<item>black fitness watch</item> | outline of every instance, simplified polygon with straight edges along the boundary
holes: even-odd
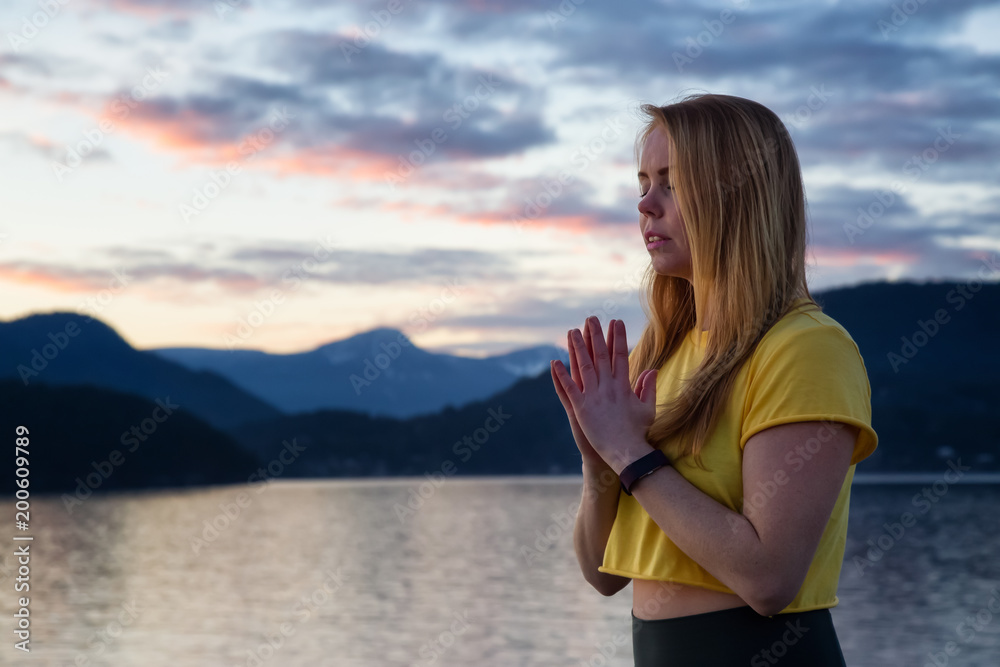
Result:
[[[631,496],[631,489],[640,478],[645,476],[664,466],[671,464],[662,450],[657,449],[647,454],[625,467],[619,475],[622,487],[625,493]]]

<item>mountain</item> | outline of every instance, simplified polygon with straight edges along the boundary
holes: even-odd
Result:
[[[223,429],[235,426],[250,419],[273,418],[282,414],[275,407],[249,394],[220,375],[206,371],[194,371],[149,352],[134,349],[111,328],[99,320],[73,313],[55,312],[47,314],[36,314],[17,320],[0,323],[0,379],[13,378],[28,387],[41,383],[52,385],[91,385],[138,395],[152,400],[168,398],[215,427]]]
[[[150,444],[130,453],[102,489],[245,481],[256,462],[282,462],[282,477],[429,475],[579,473],[580,458],[547,369],[531,377],[522,377],[490,394],[476,383],[478,363],[489,361],[510,375],[552,358],[540,347],[482,360],[464,360],[391,343],[400,332],[384,328],[298,355],[298,371],[306,375],[311,364],[349,375],[351,365],[371,361],[379,371],[365,390],[380,391],[386,402],[436,391],[435,401],[452,400],[436,412],[401,418],[352,410],[326,409],[284,415],[211,372],[194,372],[149,352],[136,351],[104,324],[73,315],[53,314],[0,324],[0,370],[14,377],[0,383],[0,427],[10,434],[19,422],[31,429],[31,488],[58,489],[106,469],[113,450],[120,449],[134,426],[151,429]],[[825,312],[845,326],[859,346],[872,386],[873,425],[880,438],[878,450],[858,467],[862,472],[944,472],[950,459],[979,472],[1000,472],[996,412],[1000,391],[993,380],[1000,372],[996,333],[1000,328],[1000,284],[930,283],[874,283],[816,293]],[[459,378],[481,398],[461,400],[435,384]],[[238,350],[232,355],[266,365],[272,355]],[[155,419],[162,404],[180,406],[162,424]],[[111,386],[135,386],[134,396]]]
[[[248,392],[290,414],[333,409],[400,418],[436,413],[447,406],[458,407],[490,396],[511,386],[521,378],[548,371],[549,360],[559,358],[568,363],[568,352],[554,346],[542,345],[482,359],[427,352],[414,345],[402,331],[389,328],[377,328],[306,352],[280,355],[258,351],[191,348],[162,348],[148,351],[196,371],[211,371],[227,378]]]
[[[872,390],[873,425],[881,440],[875,453],[859,466],[863,472],[942,472],[952,459],[981,472],[1000,471],[995,409],[1000,402],[1000,391],[991,380],[1000,370],[995,331],[1000,330],[1000,285],[986,285],[970,299],[961,297],[964,283],[879,283],[815,293],[825,312],[845,326],[857,343],[868,371]],[[308,446],[292,476],[339,476],[457,474],[523,474],[578,473],[580,461],[566,418],[547,371],[535,377],[525,378],[493,396],[435,414],[403,420],[371,417],[343,411],[325,410],[244,425],[233,433],[262,459],[272,458],[285,437]],[[494,433],[488,430],[490,411],[510,415]]]
[[[258,460],[230,437],[170,401],[149,399],[93,386],[58,386],[35,382],[26,387],[20,380],[0,380],[0,427],[12,446],[19,435],[28,439],[19,454],[27,457],[31,493],[56,492],[71,494],[63,499],[67,510],[71,511],[95,491],[245,482],[259,467]],[[13,448],[0,465],[0,493],[14,494],[15,458]],[[15,431],[18,426],[26,427],[27,433]]]

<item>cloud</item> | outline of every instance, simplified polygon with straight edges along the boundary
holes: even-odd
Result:
[[[104,268],[71,265],[67,263],[15,260],[0,262],[0,281],[43,287],[62,292],[93,292],[110,287],[154,286],[165,281],[190,286],[213,284],[232,294],[250,294],[268,287],[284,288],[295,281],[344,286],[418,285],[459,275],[468,282],[513,281],[521,277],[509,259],[498,254],[479,251],[427,248],[398,253],[378,251],[340,249],[332,246],[328,239],[326,243],[294,244],[279,241],[232,247],[228,249],[205,248],[198,258],[182,259],[167,251],[117,246],[101,249],[97,253],[116,260]]]
[[[377,44],[370,45],[348,63],[340,49],[344,36],[286,29],[260,36],[254,44],[260,76],[213,71],[202,73],[195,90],[184,94],[160,95],[128,102],[129,110],[121,125],[128,131],[161,150],[179,153],[189,161],[216,164],[255,155],[253,137],[268,134],[274,113],[285,113],[292,118],[257,165],[282,174],[344,174],[360,180],[383,180],[405,163],[418,166],[439,162],[460,162],[512,155],[552,142],[556,136],[541,120],[544,93],[496,71],[447,64],[439,55],[395,52]],[[105,115],[110,114],[112,101],[107,100]]]

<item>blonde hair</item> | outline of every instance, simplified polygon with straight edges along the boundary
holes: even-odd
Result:
[[[642,370],[661,367],[695,326],[700,330],[709,311],[711,324],[703,361],[675,394],[657,406],[657,416],[645,435],[652,446],[662,447],[669,438],[678,437],[679,445],[668,453],[677,458],[692,454],[702,468],[700,452],[725,404],[739,371],[769,328],[791,310],[795,299],[808,298],[804,305],[819,308],[808,291],[805,273],[806,223],[805,196],[797,153],[786,128],[775,113],[755,101],[727,95],[695,94],[663,107],[644,103],[640,108],[648,120],[636,140],[637,163],[645,140],[654,129],[662,128],[669,143],[672,162],[669,175],[691,251],[693,280],[656,274],[650,263],[642,280],[641,302],[648,321],[635,347],[629,376],[633,389]]]

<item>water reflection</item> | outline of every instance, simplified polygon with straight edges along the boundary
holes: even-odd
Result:
[[[184,491],[93,496],[70,513],[57,496],[33,502],[32,654],[19,654],[8,640],[0,648],[0,664],[73,665],[82,655],[94,665],[560,665],[599,664],[602,654],[615,653],[608,664],[631,665],[630,588],[609,599],[599,595],[584,582],[573,553],[571,518],[580,494],[579,480],[450,479],[415,503],[422,480],[282,482]],[[1000,616],[963,642],[954,628],[989,602],[991,588],[999,583],[1000,486],[955,486],[871,565],[859,568],[853,561],[909,508],[916,486],[855,486],[847,552],[834,619],[850,665],[922,664],[950,641],[957,641],[962,666],[999,664]],[[12,588],[5,583],[0,610],[9,619],[15,605]],[[10,572],[14,561],[7,552],[2,563]]]

